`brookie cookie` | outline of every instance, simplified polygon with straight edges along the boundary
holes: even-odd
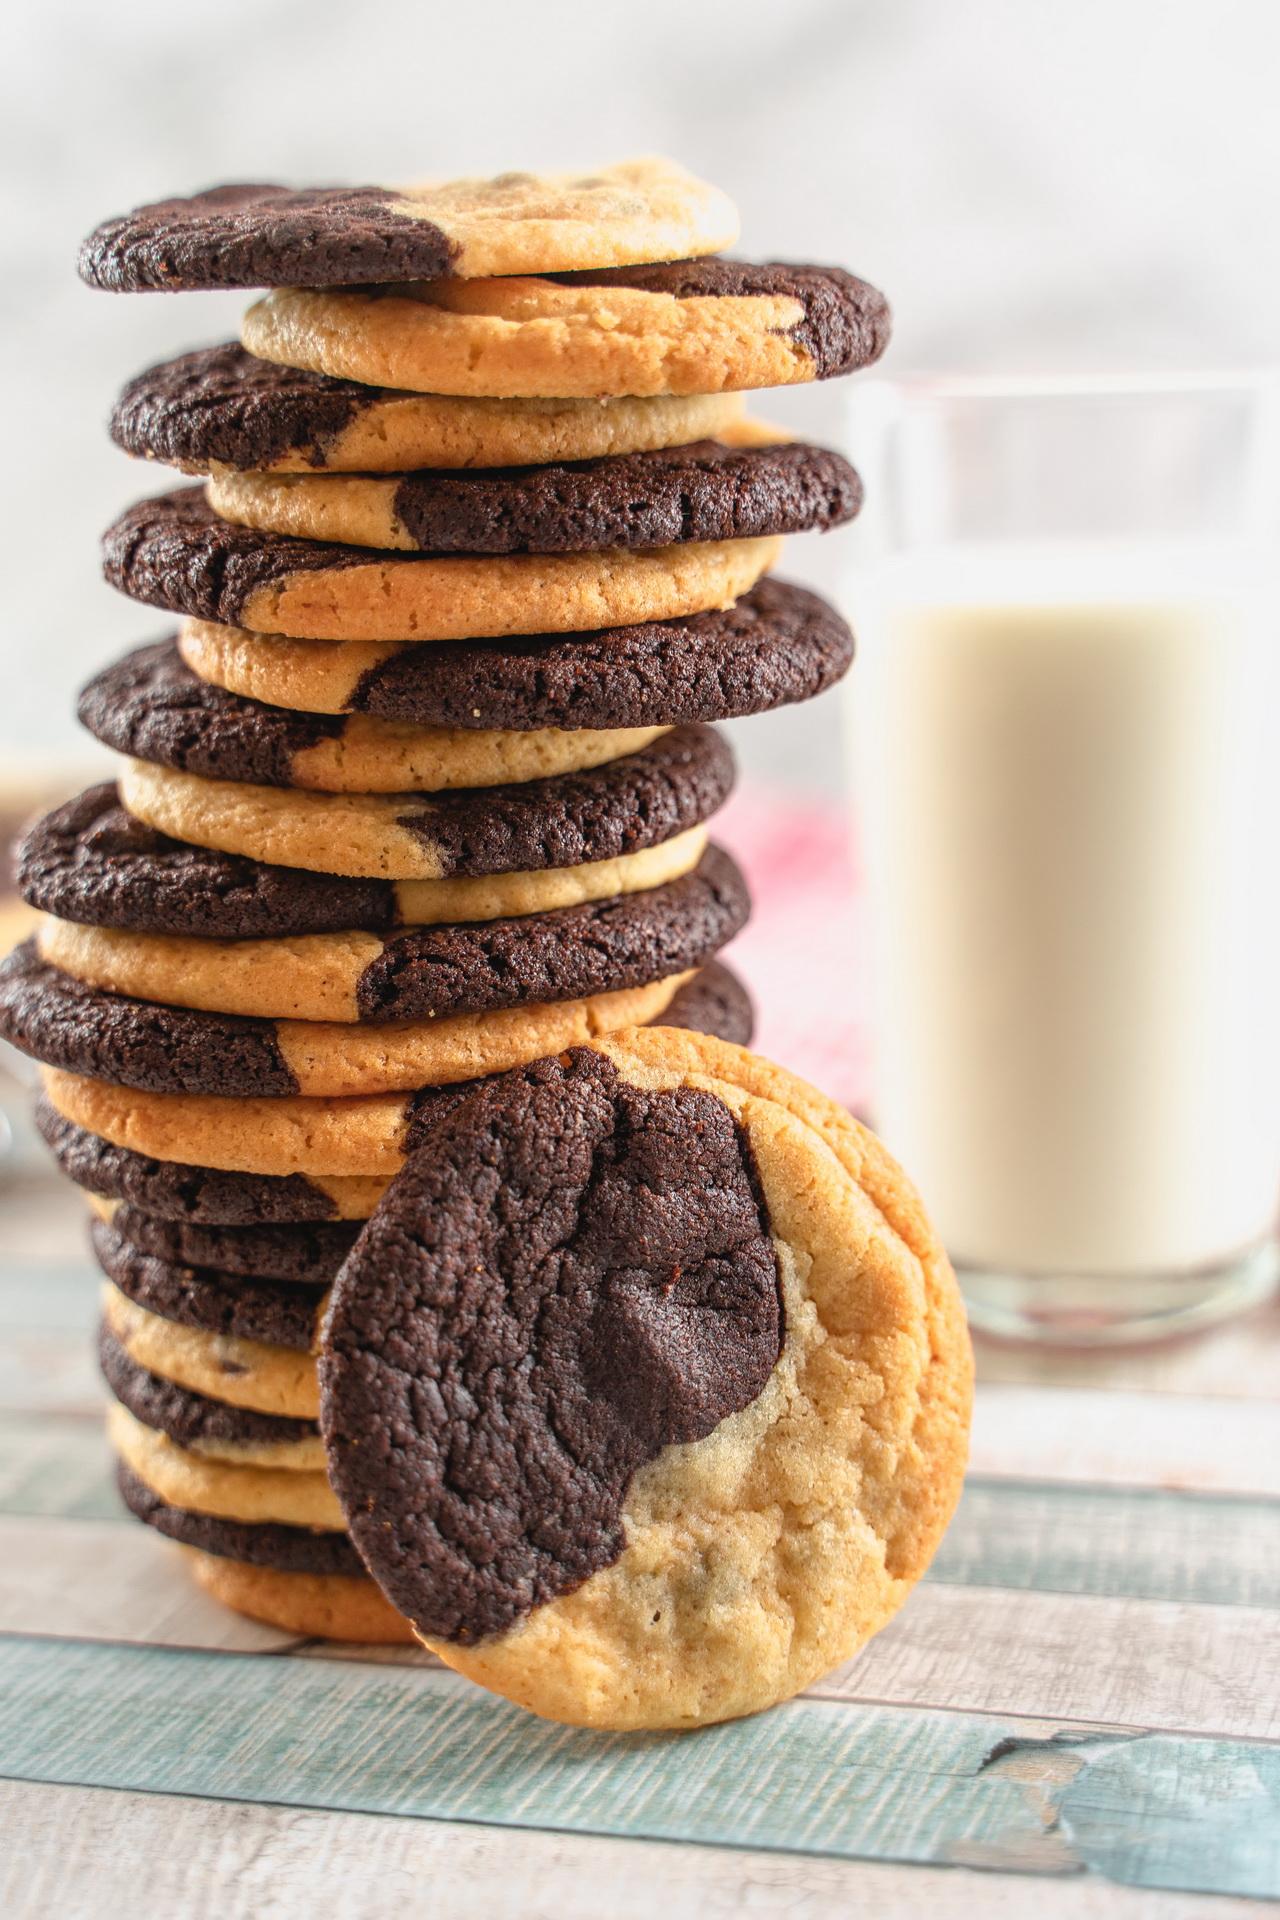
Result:
[[[249,308],[242,327],[242,345],[259,358],[372,385],[433,393],[514,398],[703,394],[795,384],[846,374],[876,361],[889,343],[890,315],[883,294],[839,267],[692,258],[671,263],[549,277],[448,280],[368,291],[280,289]]]
[[[135,818],[176,839],[263,862],[328,874],[396,880],[436,880],[583,866],[655,846],[708,819],[729,796],[735,772],[728,742],[709,728],[692,726],[663,733],[642,751],[579,773],[452,793],[331,794],[212,780],[139,761],[126,762],[119,779],[120,798]]]
[[[244,1524],[275,1524],[343,1533],[343,1518],[323,1471],[236,1464],[193,1453],[135,1419],[118,1401],[107,1409],[107,1434],[118,1459],[167,1504]]]
[[[365,1024],[494,1012],[532,1002],[565,1000],[647,983],[704,964],[741,929],[750,911],[746,884],[730,855],[711,846],[692,872],[657,888],[516,919],[408,930],[386,936],[356,932],[310,935],[278,941],[222,941],[124,932],[50,920],[0,965],[0,1032],[23,1047],[63,1026],[74,1048],[74,1029],[106,1039],[114,1024],[117,1046],[128,1055],[129,1006],[139,1007],[139,1038],[159,1030],[149,1023],[160,1012],[190,1009],[267,1020]],[[94,993],[129,996],[116,1014],[94,1009]],[[228,1026],[225,1047],[234,1052],[235,1023]]]
[[[92,1222],[91,1241],[100,1268],[125,1297],[152,1314],[182,1326],[306,1352],[314,1345],[317,1311],[325,1290],[323,1286],[224,1274],[216,1270],[168,1262],[134,1249],[106,1220]]]
[[[204,621],[185,621],[177,642],[184,661],[201,679],[246,697],[311,714],[361,713],[420,726],[447,728],[610,729],[714,721],[758,713],[815,697],[840,679],[852,663],[855,641],[847,625],[829,604],[806,589],[765,578],[731,606],[677,619],[559,637],[547,635],[410,645],[286,639]]]
[[[45,966],[24,946],[7,962],[0,1005],[0,1033],[46,1066],[112,1083],[117,1088],[169,1095],[211,1095],[225,1107],[236,1096],[285,1099],[301,1094],[311,1101],[402,1093],[479,1078],[622,1026],[659,1019],[689,972],[610,991],[547,1003],[518,1002],[496,1011],[368,1025],[261,1019],[198,1011],[104,993]]]
[[[427,280],[443,275],[499,275],[612,266],[635,261],[668,260],[733,244],[739,229],[738,213],[727,196],[667,159],[646,156],[587,174],[509,173],[400,187],[384,185],[295,189],[273,184],[234,184],[145,205],[97,226],[80,249],[78,272],[90,285],[113,292],[170,291],[281,286],[316,287]]]
[[[139,1423],[164,1435],[188,1451],[232,1464],[259,1463],[308,1470],[325,1470],[325,1458],[316,1421],[262,1414],[186,1389],[136,1364],[103,1322],[99,1332],[98,1358],[103,1377],[113,1395]]]
[[[427,728],[365,715],[303,714],[245,698],[203,681],[184,663],[172,639],[136,650],[95,676],[81,692],[77,716],[88,731],[120,753],[207,777],[330,792],[440,791],[490,786],[588,769],[642,749],[664,730],[658,726],[617,729],[527,729]]]
[[[718,437],[740,422],[744,402],[739,394],[515,401],[395,392],[279,365],[250,356],[237,342],[189,353],[146,370],[125,387],[111,414],[110,434],[122,451],[197,474],[225,467],[236,471],[398,473],[424,468],[467,469],[585,460]]]
[[[375,933],[406,925],[448,924],[545,911],[662,885],[696,867],[706,846],[707,828],[695,825],[650,848],[579,866],[435,881],[352,879],[269,864],[185,843],[142,823],[120,805],[114,784],[92,788],[38,820],[20,846],[17,867],[19,888],[27,902],[60,919],[85,925],[213,939],[254,939],[356,929]]]
[[[63,1173],[90,1196],[146,1212],[186,1229],[191,1224],[246,1233],[313,1222],[359,1222],[368,1217],[385,1190],[387,1176],[262,1175],[219,1169],[132,1150],[64,1117],[48,1100],[40,1100],[35,1111],[37,1127]],[[736,975],[720,963],[711,964],[678,990],[662,1014],[664,1024],[707,1032],[743,1045],[752,1039],[752,1004]],[[465,1085],[434,1090],[437,1115],[472,1090]]]
[[[109,1222],[112,1232],[136,1252],[178,1265],[212,1268],[228,1274],[322,1286],[329,1284],[352,1247],[359,1228],[353,1223],[324,1223],[215,1225],[167,1218],[126,1202],[97,1200],[90,1202],[98,1218]]]
[[[141,1090],[48,1066],[43,1071],[49,1105],[78,1129],[153,1160],[182,1162],[185,1168],[274,1177],[300,1175],[327,1194],[342,1192],[335,1182],[350,1175],[389,1179],[453,1104],[474,1091],[474,1079],[463,1077],[462,1059],[468,1059],[473,1076],[503,1070],[552,1047],[559,1051],[636,1021],[675,1027],[690,1017],[739,1030],[750,1012],[736,983],[721,974],[692,995],[700,976],[547,1008],[545,1022],[533,1008],[473,1019],[463,1031],[470,1042],[453,1077],[444,1072],[406,1092],[353,1095],[215,1095]],[[369,1030],[368,1039],[394,1037],[393,1029]],[[348,1040],[360,1041],[364,1029],[343,1029]],[[326,1057],[325,1070],[335,1072],[336,1051]],[[441,1064],[444,1043],[439,1043],[432,1065]],[[358,1217],[348,1202],[339,1217]],[[365,1203],[372,1189],[357,1189]]]
[[[380,549],[441,554],[533,554],[646,549],[830,529],[854,518],[862,501],[861,483],[850,464],[831,450],[796,441],[740,446],[705,439],[688,445],[576,463],[463,473],[421,472],[392,476],[217,474],[207,482],[207,500],[221,518],[264,533]]]
[[[424,642],[518,633],[565,632],[686,615],[730,604],[775,565],[781,542],[772,537],[599,554],[436,556],[378,553],[347,545],[260,534],[218,518],[198,486],[143,500],[127,510],[103,535],[103,571],[110,585],[146,604],[259,632],[320,639]]]
[[[288,1632],[352,1643],[412,1644],[412,1632],[365,1574],[347,1535],[337,1532],[227,1520],[169,1505],[122,1462],[116,1476],[122,1501],[134,1516],[184,1547],[190,1569],[201,1586],[223,1605]]]
[[[912,1189],[881,1146],[842,1110],[781,1070],[724,1045],[653,1031],[524,1068],[457,1107],[391,1188],[336,1282],[321,1330],[321,1420],[333,1485],[367,1568],[427,1645],[464,1674],[550,1718],[608,1728],[687,1727],[750,1713],[793,1695],[854,1653],[897,1609],[928,1563],[961,1489],[971,1396],[971,1357],[955,1277]]]
[[[188,1325],[154,1312],[133,1300],[108,1281],[102,1289],[102,1321],[110,1337],[134,1365],[186,1391],[275,1418],[310,1421],[317,1417],[318,1397],[314,1356],[307,1348],[258,1341],[248,1337]]]

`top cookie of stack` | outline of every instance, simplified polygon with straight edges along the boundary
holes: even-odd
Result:
[[[322,1488],[248,1483],[289,1439],[269,1422],[314,1420],[314,1370],[281,1344],[277,1281],[265,1316],[258,1223],[273,1222],[272,1262],[296,1288],[316,1219],[360,1219],[430,1126],[443,1090],[625,1026],[659,1021],[749,1040],[750,1003],[715,956],[747,918],[747,891],[705,824],[732,786],[732,755],[709,723],[812,697],[846,672],[854,646],[846,625],[817,595],[769,579],[784,534],[847,522],[861,503],[858,477],[843,459],[747,419],[745,390],[828,377],[873,361],[888,339],[884,299],[841,269],[722,260],[739,224],[725,196],[664,161],[638,161],[583,178],[516,175],[407,190],[229,187],[144,208],[98,228],[81,252],[82,277],[108,290],[266,287],[235,343],[187,354],[132,381],[111,417],[119,446],[205,480],[132,506],[105,536],[106,577],[132,598],[182,617],[180,632],[107,668],[83,692],[80,718],[127,759],[119,781],[52,813],[28,838],[20,872],[27,897],[52,917],[0,973],[0,1032],[50,1067],[45,1129],[66,1167],[118,1215],[95,1239],[109,1276],[107,1369],[115,1392],[166,1449],[118,1417],[126,1496],[140,1515],[201,1551],[206,1580],[233,1603],[318,1632],[342,1610],[307,1614],[293,1575],[325,1580],[351,1553],[300,1538],[332,1504]],[[229,1388],[210,1346],[231,1302],[258,1329]],[[215,1471],[182,1438],[209,1420],[235,1437]],[[196,1223],[203,1266],[173,1266],[177,1223]],[[312,1299],[289,1337],[306,1349]]]

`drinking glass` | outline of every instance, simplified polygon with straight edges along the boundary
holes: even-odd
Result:
[[[1280,1155],[1280,640],[1278,390],[1274,378],[1189,377],[1156,381],[925,380],[867,384],[852,402],[850,445],[868,485],[846,591],[860,652],[846,690],[873,976],[874,1123],[917,1182],[957,1266],[974,1326],[998,1336],[1097,1345],[1186,1330],[1260,1300],[1276,1282],[1275,1226]]]

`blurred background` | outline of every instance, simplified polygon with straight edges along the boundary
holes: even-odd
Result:
[[[522,167],[586,166],[644,150],[667,152],[728,189],[743,211],[743,255],[839,261],[887,290],[897,318],[888,371],[1252,365],[1273,355],[1280,332],[1280,253],[1274,244],[1280,129],[1274,103],[1276,11],[1272,0],[1072,0],[799,0],[747,7],[738,0],[492,1],[481,9],[413,0],[222,0],[216,8],[133,0],[125,12],[48,0],[9,11],[0,94],[6,207],[1,416],[8,432],[3,516],[8,668],[0,711],[0,752],[45,763],[87,753],[70,720],[71,691],[97,664],[164,627],[99,584],[97,535],[130,495],[169,484],[113,451],[101,425],[124,378],[159,357],[235,334],[243,296],[110,298],[88,292],[72,271],[78,239],[107,213],[226,179],[391,180]],[[841,779],[838,702],[828,701],[738,729],[747,770],[830,793]],[[769,413],[829,439],[840,434],[847,387],[768,397]],[[789,576],[831,582],[844,541],[792,542]]]

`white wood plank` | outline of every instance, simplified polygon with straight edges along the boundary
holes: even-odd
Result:
[[[15,1920],[91,1920],[136,1909],[142,1888],[147,1911],[197,1920],[403,1920],[406,1914],[430,1913],[471,1920],[651,1920],[656,1909],[672,1920],[731,1914],[841,1916],[860,1910],[891,1920],[1018,1920],[1034,1910],[1038,1920],[1211,1920],[1249,1920],[1257,1905],[1232,1898],[1176,1895],[1126,1888],[1089,1876],[1038,1878],[834,1860],[737,1849],[532,1832],[395,1817],[302,1810],[106,1790],[0,1782],[0,1828],[22,1836],[22,1847],[0,1850],[0,1908]]]
[[[277,1653],[298,1645],[297,1638],[241,1617],[207,1597],[182,1564],[180,1550],[147,1528],[118,1522],[6,1516],[0,1518],[0,1633],[246,1653]]]
[[[1231,1399],[1280,1400],[1280,1309],[1271,1304],[1248,1315],[1189,1339],[1111,1353],[1061,1353],[1027,1346],[978,1341],[976,1348],[978,1378],[985,1382],[1221,1397]]]
[[[996,1714],[1007,1713],[1162,1731],[1263,1739],[1280,1738],[1280,1696],[1259,1677],[1280,1672],[1280,1611],[937,1585],[918,1587],[903,1610],[852,1662],[812,1689],[815,1696]]]
[[[1157,1487],[1280,1497],[1280,1417],[1271,1403],[1130,1392],[984,1384],[976,1395],[970,1466],[973,1473],[1037,1480]]]

